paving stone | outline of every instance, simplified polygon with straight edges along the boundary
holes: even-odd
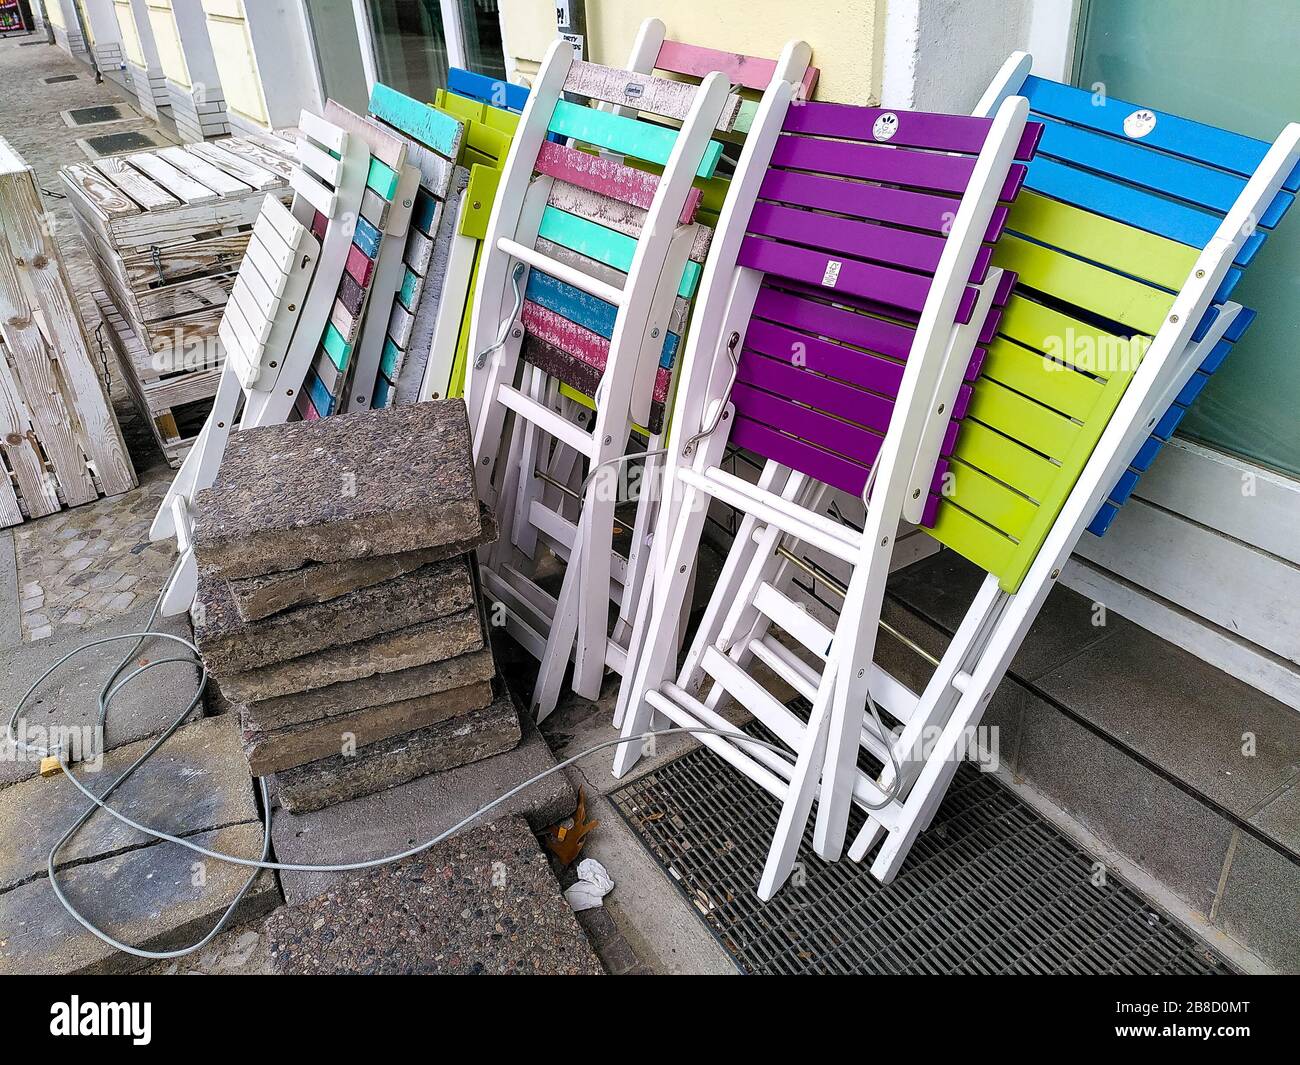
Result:
[[[240,615],[223,579],[201,576],[194,614],[196,641],[210,670],[220,675],[248,671],[454,614],[472,606],[475,600],[469,564],[464,555],[447,561],[433,563],[413,572],[379,584],[349,592],[328,602],[298,607],[257,622],[247,623]]]
[[[235,724],[229,717],[204,719],[182,727],[110,798],[113,808],[143,823],[180,836],[258,819],[258,812]],[[49,850],[83,813],[89,802],[61,772],[49,778],[29,779],[0,790],[0,823],[8,826],[9,843],[0,848],[0,893],[46,872]],[[154,840],[99,811],[60,852],[60,862],[81,862],[152,844]],[[79,781],[99,795],[144,752],[152,740],[141,740],[108,753],[102,761],[74,766]]]
[[[227,674],[221,678],[222,690],[228,699],[244,702],[266,700],[445,660],[482,648],[485,644],[481,616],[477,609],[467,609],[455,614],[426,623],[245,672]]]
[[[1294,710],[1151,633],[1133,626],[1122,640],[1111,640],[1092,648],[1036,681],[1039,688],[1236,814],[1246,817],[1293,778],[1300,765],[1300,718]]]
[[[510,816],[469,832],[412,858],[375,869],[316,898],[275,911],[266,921],[273,968],[281,974],[503,974],[602,975],[601,965],[563,896],[535,837],[524,821]]]
[[[33,692],[18,723],[20,729],[34,732],[52,727],[93,727],[98,713],[98,692],[120,660],[133,646],[129,639],[88,649],[65,663]],[[106,725],[105,744],[109,750],[161,731],[172,722],[190,700],[200,675],[196,667],[179,661],[151,668],[130,682],[112,704]],[[145,631],[151,608],[143,606],[132,613],[85,632],[69,632],[0,652],[0,704],[10,711],[40,674],[86,641]],[[15,750],[6,736],[0,739],[0,786],[37,774],[39,762]],[[185,648],[170,640],[152,639],[135,653],[135,662],[185,655]],[[156,630],[189,640],[191,632],[187,615],[157,619]],[[34,741],[45,745],[43,735],[32,735]]]
[[[486,508],[480,508],[480,532],[475,537],[432,548],[337,562],[311,564],[290,572],[228,581],[228,587],[241,617],[246,621],[257,621],[293,607],[324,602],[350,591],[387,581],[431,563],[471,552],[496,540],[498,532],[495,520]]]
[[[1111,610],[1104,615],[1104,624],[1098,624],[1092,603],[1078,593],[1059,585],[1050,592],[1011,665],[1009,673],[1023,680],[1033,680],[1066,662],[1085,649],[1113,638],[1124,639],[1141,629]],[[945,550],[894,573],[888,581],[891,594],[951,634],[964,617],[986,573],[954,551]]]
[[[231,579],[296,569],[309,562],[333,562],[437,546],[474,537],[480,530],[479,504],[475,492],[470,434],[465,405],[462,400],[441,400],[306,422],[259,427],[231,437],[213,487],[196,497],[195,549],[201,568]]]
[[[442,661],[373,676],[245,705],[245,718],[251,730],[266,732],[291,726],[320,721],[338,714],[434,694],[491,679],[496,671],[491,649],[483,648]]]
[[[1220,901],[1215,906],[1215,923],[1280,972],[1300,975],[1300,863],[1246,834],[1239,832]]]
[[[338,755],[343,749],[345,740],[359,748],[430,726],[485,707],[492,701],[492,685],[488,680],[479,683],[433,694],[336,715],[326,719],[267,732],[244,729],[244,748],[252,775],[260,777]]]
[[[444,832],[519,784],[556,767],[557,758],[526,714],[521,720],[523,739],[514,749],[479,762],[424,776],[390,789],[305,814],[295,814],[283,808],[275,809],[273,824],[274,850],[282,862],[305,864],[332,864],[367,860],[397,853]],[[537,832],[573,814],[577,795],[565,772],[553,772],[470,824],[465,830],[509,813],[524,817]],[[299,902],[347,882],[354,874],[317,872],[281,871],[281,886],[289,903]]]
[[[174,843],[162,843],[63,870],[59,881],[73,905],[117,939],[152,950],[178,949],[200,939],[225,910],[249,876],[248,868],[214,860],[203,860],[201,878],[195,871],[196,854]],[[112,948],[81,927],[61,906],[44,876],[0,895],[0,974],[96,974],[128,972],[142,968],[148,962]],[[263,827],[252,822],[192,837],[200,845],[231,854],[255,858],[261,855]],[[241,903],[235,919],[246,921],[266,913],[281,901],[273,875],[263,871]]]
[[[504,692],[485,708],[461,714],[439,723],[363,747],[350,756],[338,755],[287,770],[275,776],[276,793],[281,806],[294,813],[304,813],[403,784],[415,778],[483,760],[514,748],[521,739],[519,716],[512,699]]]
[[[1217,810],[1187,793],[1027,690],[1015,763],[1017,773],[1102,840],[1138,864],[1194,908],[1197,913],[1208,916],[1216,894],[1233,827]]]

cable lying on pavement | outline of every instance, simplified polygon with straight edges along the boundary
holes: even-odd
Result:
[[[114,949],[148,960],[171,960],[191,954],[211,942],[231,921],[239,905],[262,870],[310,872],[341,872],[362,871],[399,861],[427,851],[532,786],[599,751],[630,742],[644,742],[653,737],[684,734],[719,735],[773,751],[794,764],[784,747],[740,732],[700,726],[651,729],[631,737],[620,737],[594,744],[514,786],[437,835],[400,852],[362,861],[324,865],[268,861],[271,845],[271,805],[265,778],[257,778],[263,813],[263,840],[260,858],[254,859],[227,854],[138,822],[107,804],[110,797],[165,744],[201,701],[208,675],[197,647],[185,638],[152,630],[161,602],[161,596],[149,618],[144,632],[123,634],[92,641],[77,647],[48,667],[18,700],[7,724],[8,735],[19,751],[43,757],[57,757],[61,771],[91,803],[51,849],[46,866],[51,886],[63,909],[86,930]],[[69,901],[58,881],[57,856],[100,809],[124,825],[156,840],[174,843],[203,856],[252,869],[251,875],[207,934],[190,946],[170,951],[149,951],[122,942],[93,923]],[[15,728],[25,703],[41,684],[73,657],[91,648],[132,638],[136,641],[100,689],[97,722],[101,737],[112,702],[129,683],[153,667],[180,662],[199,665],[200,676],[193,695],[183,711],[113,783],[97,796],[73,774],[67,751],[60,746],[42,748],[20,741]],[[158,638],[181,644],[191,652],[191,656],[174,656],[150,661],[122,676],[129,662],[146,640]]]

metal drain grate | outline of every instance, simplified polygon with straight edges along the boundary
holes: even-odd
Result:
[[[124,105],[114,104],[90,106],[66,110],[62,112],[66,122],[72,126],[84,126],[128,120],[138,117],[137,113]]]
[[[764,905],[754,893],[779,812],[773,797],[702,749],[697,748],[612,794],[617,809],[743,971],[756,974],[944,973],[1221,974],[1233,972],[1225,960],[1197,942],[1160,911],[1101,867],[991,775],[963,764],[931,828],[920,837],[894,883],[885,887],[869,875],[868,862],[825,863],[812,852],[810,825],[801,850],[801,883],[792,882]],[[860,815],[851,826],[850,840],[862,821]]]
[[[79,80],[79,75],[75,74],[67,74],[49,77],[43,79],[44,83],[49,84],[61,83]]]
[[[135,131],[127,131],[121,133],[107,134],[82,139],[78,141],[92,158],[159,147],[160,142],[148,133]]]

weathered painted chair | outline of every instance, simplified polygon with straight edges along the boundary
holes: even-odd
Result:
[[[791,107],[791,85],[770,87],[755,115],[755,152],[739,166],[721,215],[673,411],[674,439],[666,463],[649,603],[637,617],[622,696],[624,745],[615,753],[614,774],[622,776],[641,755],[639,737],[654,720],[720,729],[731,736],[701,735],[699,741],[781,800],[781,815],[758,893],[768,899],[788,877],[815,797],[828,743],[843,736],[886,759],[889,736],[878,714],[864,721],[868,674],[876,700],[894,717],[907,717],[902,685],[870,665],[894,535],[901,519],[933,521],[970,388],[1013,278],[991,268],[991,243],[998,239],[1025,170],[1014,158],[1031,156],[1039,129],[1026,126],[1027,103],[1008,98],[990,120],[809,102]],[[712,500],[722,500],[744,515],[685,664],[678,673],[676,623]],[[818,548],[852,566],[847,606],[833,631],[778,588],[784,555],[800,543]],[[724,692],[740,702],[790,750],[791,758],[755,745],[713,708]],[[861,532],[826,516],[819,507],[825,485],[870,498]],[[806,722],[770,693],[747,666],[753,658],[809,700]],[[721,464],[728,445],[741,446],[767,459],[756,485],[727,473]],[[888,782],[853,771],[849,794],[869,810],[889,802]],[[690,680],[699,672],[713,691],[699,699]],[[789,645],[768,632],[773,624],[789,635]],[[821,669],[790,649],[797,643]]]
[[[941,500],[931,534],[987,571],[984,582],[895,742],[897,794],[887,808],[873,813],[849,851],[858,860],[877,847],[871,871],[886,882],[896,873],[919,832],[929,823],[960,760],[975,741],[974,728],[1080,536],[1126,475],[1146,465],[1156,440],[1171,432],[1170,404],[1180,405],[1197,375],[1213,367],[1250,312],[1224,300],[1300,187],[1300,125],[1288,125],[1273,145],[1112,98],[1101,103],[1088,92],[1030,76],[1024,57],[985,100],[989,107],[1011,92],[1023,94],[1046,131],[994,260],[1020,277],[981,372],[952,458],[953,490]],[[826,763],[818,818],[842,825],[851,774],[848,753]],[[825,853],[834,857],[833,823]]]
[[[390,238],[381,250],[355,369],[343,410],[360,410],[416,401],[429,356],[438,311],[444,291],[456,207],[458,164],[467,123],[377,83],[372,90],[368,114],[371,121],[393,131],[405,141],[407,158],[419,174],[413,207],[397,201],[389,212],[386,232]],[[405,234],[392,226],[405,215],[408,222]]]
[[[356,115],[331,100],[326,105],[326,117],[368,145],[372,156],[364,194],[354,226],[353,239],[328,323],[320,340],[320,346],[294,408],[298,416],[307,421],[352,409],[369,409],[373,398],[388,325],[388,314],[368,315],[371,300],[387,309],[402,283],[404,251],[421,175],[418,169],[407,161],[409,142],[404,136],[378,122]]]
[[[514,440],[510,464],[520,470],[511,506],[504,500],[499,508],[503,529],[498,554],[517,552],[529,560],[537,556],[539,536],[550,551],[570,566],[571,530],[576,527],[585,471],[580,454],[556,437],[540,448],[536,431]],[[658,71],[678,79],[700,79],[715,70],[723,71],[736,86],[762,88],[777,77],[800,84],[800,97],[808,93],[817,76],[807,44],[794,41],[776,61],[701,48],[666,39],[663,22],[651,18],[643,23],[632,50],[630,68],[646,75]],[[610,600],[619,613],[610,636],[606,611],[594,607],[580,617],[578,638],[588,668],[575,676],[575,689],[595,696],[606,664],[621,672],[633,612],[648,559],[643,537],[653,525],[655,491],[641,492],[634,521],[615,517],[626,541],[626,553],[616,552],[610,560]],[[646,452],[650,456],[638,472],[641,485],[651,485],[657,476],[654,457],[660,446],[675,354],[684,335],[701,264],[707,253],[711,230],[699,227],[674,304],[648,410],[637,412],[632,427],[633,442],[617,448],[617,454]],[[542,235],[536,246],[560,261],[620,286],[627,282],[615,242],[626,242],[638,234],[640,208],[634,203],[600,211],[604,240],[585,239],[579,248]],[[588,424],[605,371],[591,360],[579,358],[554,376],[547,400],[560,415],[581,428]],[[642,82],[605,76],[592,98],[618,115],[636,114]],[[568,316],[605,340],[612,334],[614,309],[593,300],[581,306],[570,303]],[[712,202],[714,221],[726,179],[697,175],[686,222]],[[553,328],[556,293],[543,290],[524,315],[541,329]],[[715,135],[738,142],[741,128],[748,133],[756,104],[742,99],[733,117]],[[611,171],[617,180],[633,180],[649,191],[660,164],[628,155],[622,161],[646,173]],[[543,594],[532,598],[531,628],[536,635],[547,630],[554,602]],[[599,201],[581,191],[563,204],[578,213],[591,210]],[[534,706],[541,717],[554,705],[559,678]]]
[[[633,419],[649,419],[657,366],[673,340],[670,327],[678,292],[695,284],[700,267],[689,259],[700,230],[692,223],[694,176],[713,174],[722,150],[711,134],[720,125],[725,129],[741,106],[723,74],[709,75],[699,87],[575,61],[571,46],[561,40],[552,45],[518,125],[490,221],[474,313],[468,395],[480,496],[500,514],[511,514],[521,470],[532,471],[533,453],[555,437],[586,459],[597,474],[583,493],[582,512],[575,523],[556,513],[555,536],[569,545],[569,558],[558,597],[552,597],[503,552],[491,552],[483,575],[489,592],[504,605],[511,630],[542,662],[533,705],[553,707],[575,643],[579,613],[599,615],[600,642],[577,646],[576,669],[590,690],[604,672],[614,500],[602,477],[625,448]],[[599,409],[586,427],[557,413],[550,401],[553,382],[564,379],[595,390],[592,374],[599,375]],[[599,102],[635,83],[642,111],[679,121],[679,129],[563,100],[565,91]],[[549,140],[549,133],[664,166],[662,177],[649,175],[621,162]],[[635,224],[635,236],[601,222],[620,218]],[[513,414],[513,432],[505,434],[507,414]]]
[[[449,89],[437,91],[436,107],[464,122],[465,132],[459,164],[467,170],[454,195],[455,218],[447,249],[445,274],[428,356],[418,395],[421,400],[463,396],[474,298],[483,245],[501,174],[518,121],[517,111],[494,106],[489,100],[503,98],[521,109],[528,96],[525,88],[454,68],[449,75]]]
[[[300,120],[299,163],[290,180],[295,193],[291,211],[267,198],[219,328],[226,358],[212,412],[164,498],[150,530],[151,540],[176,539],[183,558],[163,595],[162,612],[173,615],[190,609],[196,589],[197,571],[190,540],[195,495],[212,484],[243,396],[242,427],[284,422],[292,410],[332,312],[339,283],[353,245],[353,231],[362,203],[372,156],[366,142],[340,127],[304,111]]]

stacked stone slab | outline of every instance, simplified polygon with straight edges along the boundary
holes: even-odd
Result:
[[[255,776],[273,776],[278,803],[293,813],[314,810],[510,750],[521,738],[518,712],[496,675],[472,554],[477,547],[496,538],[496,524],[475,495],[469,426],[463,401],[445,400],[233,433],[213,486],[198,496],[193,540],[201,574],[194,612],[196,643],[225,697],[238,705],[250,769]]]

